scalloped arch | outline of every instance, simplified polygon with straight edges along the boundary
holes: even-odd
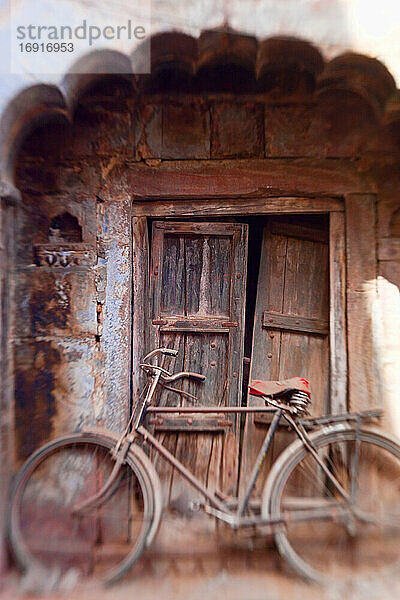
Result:
[[[71,122],[74,108],[85,90],[106,74],[119,73],[131,83],[133,92],[141,89],[144,83],[164,72],[173,69],[182,73],[189,79],[195,80],[198,74],[217,68],[237,68],[247,72],[254,85],[242,92],[263,92],[265,83],[272,74],[281,70],[305,74],[313,82],[317,94],[333,89],[348,90],[368,101],[377,115],[384,118],[385,106],[390,114],[386,122],[400,119],[399,96],[393,77],[383,64],[375,58],[353,53],[345,53],[326,63],[318,48],[306,40],[290,37],[272,37],[262,40],[226,28],[201,32],[198,39],[179,31],[155,34],[151,39],[140,46],[129,56],[115,51],[95,51],[84,56],[73,67],[74,72],[66,73],[59,86],[44,84],[35,85],[24,89],[9,102],[0,119],[0,173],[2,189],[5,195],[17,195],[12,180],[13,164],[22,141],[34,128],[52,120],[65,120]],[[135,75],[142,64],[151,43],[151,75]]]

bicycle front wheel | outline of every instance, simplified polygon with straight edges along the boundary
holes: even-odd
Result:
[[[151,481],[142,467],[129,455],[116,480],[111,494],[103,503],[77,514],[75,509],[87,499],[94,496],[103,486],[115,463],[110,452],[115,443],[113,439],[88,433],[78,433],[49,443],[31,456],[22,468],[16,480],[12,498],[10,521],[10,539],[12,548],[20,566],[25,570],[37,567],[50,571],[56,569],[60,578],[72,571],[75,577],[80,579],[95,578],[110,583],[122,577],[140,555],[145,545],[154,516],[154,497]]]
[[[264,516],[284,520],[275,529],[275,540],[280,553],[301,576],[308,580],[326,585],[340,583],[355,586],[400,573],[400,447],[396,442],[377,430],[361,430],[357,436],[355,429],[349,425],[338,425],[311,436],[313,444],[328,472],[334,476],[351,499],[350,503],[340,494],[327,473],[301,443],[296,442],[289,447],[277,462],[266,485],[263,506]]]

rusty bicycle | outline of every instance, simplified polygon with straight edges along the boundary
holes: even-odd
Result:
[[[381,415],[379,410],[314,417],[308,416],[311,401],[307,382],[300,378],[277,382],[251,382],[250,391],[265,399],[265,406],[244,407],[158,406],[153,404],[156,390],[162,385],[177,392],[170,384],[187,377],[202,382],[204,375],[187,372],[171,373],[159,364],[161,357],[177,355],[177,349],[159,348],[147,354],[141,365],[149,381],[132,413],[123,435],[97,429],[83,431],[58,438],[38,449],[25,463],[16,478],[10,505],[10,542],[18,563],[24,571],[38,565],[42,568],[56,568],[65,573],[73,569],[82,577],[99,577],[106,583],[112,583],[124,576],[154,539],[162,516],[163,506],[160,482],[154,467],[144,449],[149,448],[162,455],[202,496],[193,500],[192,510],[200,510],[234,528],[260,527],[274,535],[278,550],[298,574],[307,580],[323,584],[361,577],[380,577],[399,566],[400,550],[400,444],[371,423]],[[147,425],[146,416],[173,413],[271,413],[271,421],[250,476],[248,485],[239,498],[228,497],[217,490],[211,491],[168,451]],[[275,459],[266,481],[260,503],[251,499],[252,491],[278,426],[283,421],[298,437]]]

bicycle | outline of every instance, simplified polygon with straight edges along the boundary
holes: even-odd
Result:
[[[160,348],[148,353],[140,366],[148,377],[148,383],[132,414],[123,435],[96,429],[71,434],[51,441],[35,452],[24,464],[15,481],[10,509],[10,543],[18,563],[25,570],[37,565],[47,568],[56,567],[65,573],[72,569],[79,570],[80,576],[97,577],[109,585],[124,576],[154,539],[162,516],[162,501],[160,481],[153,465],[142,447],[148,447],[161,454],[201,495],[202,499],[193,501],[192,508],[224,522],[234,529],[262,527],[264,532],[273,533],[279,552],[300,576],[309,581],[322,584],[375,575],[381,577],[399,566],[399,517],[400,447],[397,441],[369,424],[382,414],[377,410],[315,418],[307,416],[311,401],[306,380],[296,378],[282,382],[251,382],[250,391],[264,398],[265,406],[241,407],[164,407],[151,405],[155,392],[160,385],[181,393],[169,384],[185,378],[203,381],[204,375],[186,372],[172,374],[158,364],[158,357],[177,356],[177,350]],[[146,416],[157,413],[216,414],[271,413],[272,418],[245,490],[239,498],[228,497],[218,490],[210,491],[167,450],[146,425]],[[266,481],[260,503],[249,498],[278,426],[282,420],[297,436],[273,464]]]

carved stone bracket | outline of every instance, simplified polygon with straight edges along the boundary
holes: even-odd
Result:
[[[96,264],[96,255],[94,251],[90,249],[82,247],[77,243],[73,246],[59,245],[48,245],[39,245],[35,246],[35,261],[38,266],[66,267],[71,266],[92,266]]]

